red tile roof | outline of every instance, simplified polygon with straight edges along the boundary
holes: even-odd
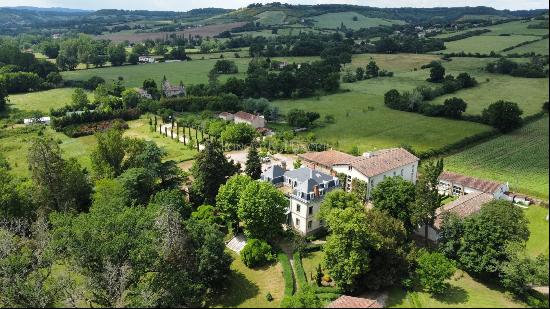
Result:
[[[370,157],[357,157],[357,159],[349,163],[362,174],[367,177],[372,177],[419,161],[417,157],[402,148],[393,148],[373,153]]]
[[[448,213],[452,213],[457,215],[461,218],[465,218],[473,214],[478,212],[484,204],[489,202],[494,199],[493,195],[481,192],[477,192],[461,196],[461,197],[454,201],[437,209],[436,212],[436,218],[434,223],[434,227],[438,230],[440,229],[443,222],[444,214]]]
[[[260,117],[246,112],[240,111],[236,113],[235,112],[234,116],[250,122],[251,122],[257,118],[259,118]]]
[[[328,151],[316,152],[311,152],[302,154],[298,154],[298,157],[306,161],[313,163],[318,164],[330,169],[333,165],[337,164],[348,163],[358,158],[356,157],[339,151],[333,150],[326,150]]]
[[[439,178],[439,180],[469,188],[471,188],[479,191],[493,194],[502,184],[498,182],[480,179],[455,173],[444,171]]]
[[[326,308],[383,308],[383,306],[376,300],[365,298],[361,298],[342,295],[337,299],[329,304]]]

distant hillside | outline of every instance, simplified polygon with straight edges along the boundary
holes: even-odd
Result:
[[[483,16],[484,20],[488,16],[492,16],[493,20],[502,19],[524,18],[538,16],[549,11],[544,9],[536,10],[524,10],[520,11],[500,10],[488,7],[457,7],[449,8],[445,7],[435,8],[380,8],[364,6],[332,4],[314,5],[262,4],[254,4],[244,8],[231,12],[219,17],[221,19],[231,19],[235,21],[260,21],[265,20],[266,16],[277,16],[277,19],[270,19],[270,21],[275,20],[282,20],[285,24],[297,22],[302,19],[314,19],[318,16],[333,13],[345,13],[349,14],[353,13],[360,14],[368,18],[376,18],[388,20],[398,20],[410,23],[445,23],[458,21],[463,18],[470,19],[475,16]]]
[[[0,9],[5,8],[19,10],[23,10],[39,12],[53,12],[72,13],[86,13],[93,12],[93,10],[74,9],[70,8],[54,7],[46,8],[30,6],[12,6],[10,7],[0,7]]]

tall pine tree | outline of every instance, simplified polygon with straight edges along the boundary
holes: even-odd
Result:
[[[252,179],[257,180],[260,178],[261,174],[261,163],[260,158],[258,152],[257,145],[254,141],[249,149],[249,150],[246,163],[245,173],[252,178]]]

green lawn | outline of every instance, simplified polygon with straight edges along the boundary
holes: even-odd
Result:
[[[322,265],[320,266],[323,267],[323,262],[325,254],[322,250],[321,251],[317,251],[304,254],[302,258],[302,262],[304,270],[305,273],[308,280],[311,281],[311,277],[315,275],[316,274],[318,265]]]
[[[396,287],[390,290],[389,297],[386,306],[390,308],[493,308],[510,308],[525,307],[525,305],[515,300],[501,289],[499,287],[482,283],[474,279],[467,274],[459,270],[450,281],[451,287],[443,296],[433,296],[428,293],[421,291],[407,292],[401,288]]]
[[[487,27],[483,27],[492,31],[483,35],[491,35],[510,34],[523,35],[533,35],[542,36],[549,33],[549,29],[544,29],[528,28],[529,25],[533,24],[537,24],[542,21],[533,20],[535,21],[514,21],[506,23],[499,24]]]
[[[125,136],[139,138],[153,141],[160,147],[167,151],[167,155],[166,160],[173,160],[177,162],[182,162],[192,159],[197,152],[182,144],[163,136],[155,132],[150,132],[147,118],[145,116],[140,119],[128,122],[130,128],[125,131]],[[29,133],[13,134],[0,139],[0,152],[4,155],[11,166],[14,174],[21,176],[28,176],[28,170],[27,155],[30,142],[33,138],[38,137],[38,131]],[[75,158],[86,168],[90,171],[91,165],[90,154],[96,144],[96,140],[94,136],[87,136],[76,138],[70,138],[62,133],[56,132],[48,127],[44,130],[44,134],[58,140],[65,157],[70,158]],[[192,134],[194,137],[194,132],[192,129]]]
[[[394,20],[378,18],[367,17],[361,14],[354,12],[340,12],[338,13],[329,13],[313,17],[314,22],[316,27],[323,28],[328,28],[333,29],[340,28],[343,23],[347,28],[357,30],[361,28],[366,28],[380,26],[390,26],[394,24],[402,25],[406,22],[399,20]],[[352,20],[356,16],[357,21]]]
[[[512,35],[508,36],[486,35],[480,35],[466,38],[461,40],[453,41],[445,43],[446,49],[438,52],[439,53],[456,53],[460,52],[473,53],[489,54],[491,51],[498,52],[505,48],[510,47],[523,42],[538,39],[538,36],[526,35]]]
[[[507,54],[512,54],[519,53],[517,54],[529,53],[533,52],[537,54],[544,55],[548,55],[549,53],[549,39],[547,38],[542,40],[525,45],[518,47],[515,48],[507,52],[504,53]]]
[[[93,76],[99,76],[107,80],[115,80],[120,76],[123,76],[125,85],[129,87],[140,87],[145,79],[152,78],[159,84],[164,76],[173,83],[177,83],[182,80],[185,85],[191,84],[208,83],[208,74],[217,60],[216,59],[198,60],[202,56],[194,55],[190,55],[197,60],[179,62],[146,64],[103,68],[71,71],[62,73],[64,79],[69,80],[86,80]],[[244,77],[248,65],[249,59],[233,59],[238,65],[240,73],[233,75],[224,75],[220,76],[220,80],[225,80],[231,76]],[[224,53],[224,55],[230,56],[234,53]]]
[[[284,287],[284,281],[282,275],[282,269],[279,263],[254,269],[250,269],[244,265],[237,254],[231,251],[230,253],[234,259],[231,265],[231,272],[227,280],[225,290],[219,295],[214,296],[207,306],[212,307],[218,307],[265,308],[277,308],[282,300]],[[274,297],[272,302],[267,301],[266,296],[268,292]]]
[[[9,106],[15,108],[25,111],[39,111],[48,114],[51,108],[59,108],[71,103],[71,97],[74,91],[74,88],[59,88],[50,90],[20,94],[14,94],[9,96],[10,103]],[[91,94],[88,98],[92,99]]]
[[[548,208],[544,208],[540,206],[534,205],[525,210],[525,214],[529,222],[530,237],[527,243],[527,253],[531,256],[536,256],[542,253],[549,254],[549,222],[545,219],[549,212]]]
[[[548,116],[513,132],[483,143],[450,156],[445,159],[445,168],[450,171],[467,174],[472,176],[505,182],[509,182],[511,190],[541,198],[548,199],[549,174],[549,144],[548,140],[549,132]]]

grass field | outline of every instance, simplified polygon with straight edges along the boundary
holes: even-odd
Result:
[[[354,12],[341,12],[339,13],[329,13],[313,17],[316,26],[320,28],[326,28],[335,29],[341,27],[342,23],[348,28],[356,30],[362,28],[366,28],[380,26],[390,26],[394,24],[402,25],[406,22],[398,20],[393,20],[378,18],[367,17],[358,13]],[[352,20],[355,17],[357,17],[357,21]]]
[[[74,91],[74,88],[58,88],[44,91],[10,95],[9,98],[10,102],[9,107],[16,108],[25,111],[39,111],[48,114],[51,108],[59,108],[64,106],[70,104],[72,100],[71,97]],[[89,97],[90,101],[94,97],[90,93]]]
[[[516,54],[529,53],[534,52],[534,53],[542,55],[548,55],[549,53],[549,39],[547,38],[542,40],[525,45],[518,47],[515,48],[507,52],[504,53],[507,54],[513,54],[518,53]]]
[[[544,117],[510,134],[505,135],[475,146],[453,155],[445,159],[445,168],[453,172],[464,173],[472,176],[505,182],[509,182],[511,190],[541,198],[548,199],[549,174],[549,144],[548,140],[549,130],[548,117]]]
[[[432,296],[428,293],[417,290],[413,292],[407,292],[401,288],[393,288],[389,293],[388,301],[386,305],[390,308],[511,308],[526,307],[523,303],[516,301],[508,294],[498,287],[482,283],[474,279],[467,274],[459,270],[450,281],[451,288],[441,296]]]
[[[316,274],[317,269],[318,265],[322,264],[321,265],[321,267],[323,267],[323,263],[324,257],[325,255],[323,251],[315,251],[317,252],[312,252],[305,254],[302,258],[302,262],[305,274],[306,274],[307,280],[311,281],[311,276]]]
[[[232,307],[255,308],[278,308],[283,296],[284,282],[282,275],[282,269],[279,263],[254,269],[250,269],[243,264],[239,256],[233,252],[230,252],[234,259],[231,265],[231,273],[227,281],[226,290],[212,299],[207,306],[212,307],[219,307],[228,308]],[[268,292],[274,297],[272,302],[267,301],[266,296]]]
[[[208,59],[206,60],[196,60],[179,62],[146,64],[83,70],[69,71],[62,74],[64,79],[79,80],[86,80],[93,76],[98,76],[102,77],[106,80],[115,80],[120,76],[123,76],[125,85],[129,87],[140,87],[146,78],[154,78],[159,85],[164,75],[173,83],[177,83],[181,80],[185,85],[192,84],[204,83],[208,82],[208,73],[214,66],[216,59]],[[221,75],[220,80],[228,79],[231,76],[244,77],[248,65],[249,59],[242,59],[233,59],[239,67],[239,73],[234,75]],[[224,53],[224,55],[230,56],[234,53]],[[193,58],[197,59],[201,56],[194,55]]]
[[[438,53],[456,53],[460,52],[473,53],[489,54],[491,51],[498,52],[506,48],[523,42],[537,39],[539,36],[527,35],[512,35],[508,36],[488,35],[482,35],[465,38],[461,40],[453,41],[445,43],[446,49],[442,51],[438,51]]]
[[[160,147],[167,151],[167,155],[166,160],[173,160],[177,162],[181,162],[192,159],[197,151],[189,149],[182,144],[149,130],[148,120],[145,116],[140,119],[128,122],[130,128],[125,131],[125,136],[133,137],[153,141]],[[6,158],[12,168],[13,173],[19,176],[28,176],[28,169],[27,156],[30,143],[33,138],[38,137],[38,131],[33,133],[13,134],[0,139],[0,151]],[[58,140],[60,147],[63,151],[66,158],[75,158],[86,168],[90,171],[91,167],[90,155],[96,144],[96,140],[94,136],[87,136],[76,138],[70,138],[62,133],[56,132],[48,127],[44,130],[44,134]],[[194,137],[194,131],[192,130],[192,134]]]
[[[549,29],[542,29],[528,28],[528,26],[532,24],[537,24],[541,22],[535,20],[533,21],[514,21],[495,25],[494,26],[484,27],[492,31],[483,35],[483,36],[492,35],[508,34],[523,35],[533,35],[542,36],[549,33]]]
[[[284,12],[280,11],[266,11],[254,16],[256,17],[258,22],[259,22],[263,25],[279,25],[283,24],[286,18],[286,14]]]
[[[542,253],[549,254],[549,223],[546,219],[547,214],[548,216],[549,209],[538,206],[531,206],[525,210],[525,214],[529,222],[529,229],[531,234],[526,247],[527,253],[531,256],[536,256]]]

